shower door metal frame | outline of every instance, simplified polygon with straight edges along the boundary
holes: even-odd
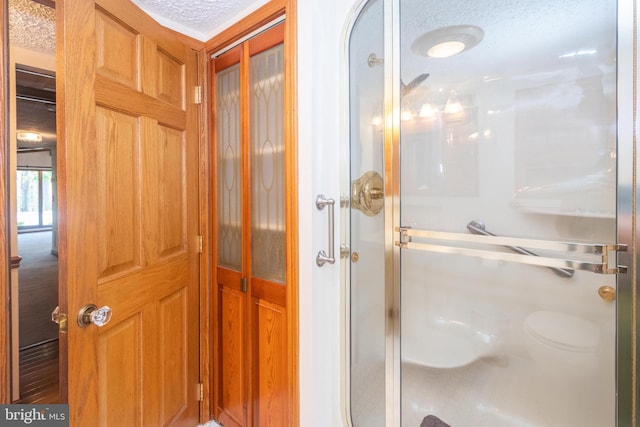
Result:
[[[617,89],[618,93],[617,144],[617,243],[628,245],[628,251],[617,253],[618,263],[628,266],[627,274],[617,274],[616,349],[616,426],[636,426],[638,422],[637,342],[638,334],[638,262],[636,222],[637,204],[637,145],[635,129],[637,125],[637,0],[618,0],[618,10]],[[385,334],[386,356],[385,361],[386,425],[390,427],[401,427],[400,289],[401,285],[400,258],[400,247],[394,244],[397,235],[396,228],[400,227],[400,52],[400,0],[384,0],[384,57],[390,60],[384,61],[384,137],[385,299],[386,319]]]
[[[637,232],[636,216],[637,212],[637,149],[636,128],[638,124],[637,115],[637,81],[638,77],[637,56],[637,0],[618,0],[617,91],[617,238],[619,243],[626,244],[629,249],[626,253],[619,253],[618,262],[629,266],[627,274],[619,274],[617,278],[616,360],[617,382],[616,417],[618,426],[634,426],[638,424],[637,367],[638,313],[637,301],[638,271]]]
[[[386,314],[385,337],[386,347],[385,368],[386,404],[386,427],[401,427],[401,306],[401,277],[400,248],[395,245],[395,229],[400,226],[400,86],[400,0],[384,0],[383,6],[384,22],[384,57],[388,59],[384,63],[384,122],[384,199],[385,231],[384,235],[385,259],[385,304]]]

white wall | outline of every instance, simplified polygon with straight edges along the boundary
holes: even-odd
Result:
[[[356,2],[341,0],[313,0],[298,2],[299,158],[300,250],[300,425],[312,427],[345,426],[342,403],[344,390],[341,372],[343,359],[341,315],[340,262],[339,257],[334,265],[316,266],[315,259],[318,250],[327,250],[327,210],[317,211],[314,198],[320,193],[339,201],[340,195],[340,147],[347,137],[345,94],[347,86],[345,36]],[[341,223],[337,202],[335,228],[340,231]],[[340,243],[336,240],[336,255]]]

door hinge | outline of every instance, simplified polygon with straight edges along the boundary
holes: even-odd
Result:
[[[203,237],[202,235],[198,235],[198,253],[203,253]]]
[[[241,291],[246,293],[248,289],[248,281],[246,277],[241,279],[240,288]]]
[[[198,401],[204,401],[204,390],[203,383],[198,383]]]
[[[200,85],[198,85],[194,87],[194,104],[201,104],[202,102],[202,86]]]

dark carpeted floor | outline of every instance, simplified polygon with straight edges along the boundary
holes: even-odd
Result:
[[[58,336],[58,326],[51,321],[51,313],[58,304],[58,262],[57,257],[51,254],[51,231],[22,233],[18,235],[18,253],[22,258],[19,270],[19,314],[20,348],[59,337]]]

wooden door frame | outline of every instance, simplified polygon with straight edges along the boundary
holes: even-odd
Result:
[[[199,212],[200,234],[202,238],[202,251],[200,261],[200,376],[201,385],[200,421],[205,424],[212,416],[209,397],[210,391],[210,383],[209,379],[212,374],[211,359],[211,319],[210,296],[213,291],[211,257],[211,228],[209,219],[211,210],[210,181],[211,170],[210,161],[208,130],[208,123],[209,119],[206,107],[209,103],[207,87],[207,67],[208,63],[206,51],[201,46],[199,53],[198,74],[197,81],[202,102],[197,110],[198,117],[199,139]]]
[[[293,113],[285,114],[284,133],[286,147],[285,154],[285,182],[287,193],[293,195],[286,200],[286,228],[288,236],[286,240],[286,294],[288,379],[289,377],[288,392],[289,426],[299,426],[299,300],[298,283],[299,279],[298,254],[298,158],[297,137],[298,133],[297,116],[297,30],[296,0],[272,0],[205,43],[205,60],[208,65],[211,54],[232,44],[279,17],[286,16],[286,24],[284,38],[284,64],[285,82],[284,109]],[[210,300],[206,303],[210,314],[218,304],[218,295],[215,289],[217,282],[215,264],[217,253],[215,239],[208,233],[209,239],[205,253],[210,261],[211,287]],[[209,416],[213,418],[218,391],[212,387],[218,361],[215,351],[210,352],[208,364],[209,380],[204,383],[206,406],[209,410]],[[208,203],[209,209],[207,230],[214,230],[216,198],[215,189],[209,185]],[[208,349],[214,350],[213,346],[218,342],[218,332],[214,323],[217,317],[210,315],[208,328],[210,332]],[[209,166],[208,175],[210,184],[216,175],[215,150],[211,149],[209,153]],[[209,116],[208,136],[211,142],[215,133],[215,120]],[[213,110],[213,98],[207,89],[206,105],[208,113]],[[206,88],[211,89],[210,73],[208,71]]]
[[[9,45],[8,36],[8,1],[3,1],[0,7],[0,32],[1,36],[0,51],[0,87],[2,95],[2,100],[0,104],[0,232],[0,302],[4,308],[0,312],[0,404],[10,403],[9,348],[9,333],[10,329],[8,299],[9,274],[10,270],[9,259],[9,219],[8,215],[9,209],[8,185],[9,161],[8,112],[9,107],[8,66]]]

